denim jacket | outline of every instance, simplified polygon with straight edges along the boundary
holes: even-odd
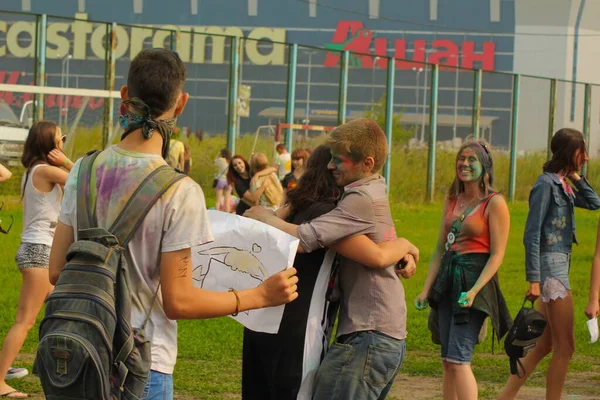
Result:
[[[574,196],[570,196],[564,188],[560,179],[556,174],[545,172],[538,178],[529,195],[529,209],[524,236],[527,282],[540,282],[540,253],[550,252],[570,253],[572,244],[577,243],[574,214],[574,206],[593,210],[600,209],[600,199],[585,177],[574,183],[576,189]]]

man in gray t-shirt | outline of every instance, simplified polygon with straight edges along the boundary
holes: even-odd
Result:
[[[404,359],[406,330],[406,308],[404,288],[393,265],[383,268],[369,268],[365,265],[341,256],[338,280],[341,298],[337,339],[326,355],[316,375],[314,399],[381,399],[387,395]],[[300,238],[301,249],[308,252],[325,247],[334,247],[340,241],[363,234],[376,243],[392,240],[397,238],[390,210],[385,181],[378,173],[384,162],[387,154],[387,141],[383,132],[373,120],[360,119],[346,123],[332,132],[328,142],[332,153],[332,159],[328,166],[340,187],[344,187],[344,193],[335,210],[299,226],[288,224],[261,210],[253,209],[245,214],[274,226]],[[407,278],[414,273],[413,269],[409,272],[399,272]]]

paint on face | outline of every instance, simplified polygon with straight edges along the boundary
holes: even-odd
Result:
[[[246,168],[244,163],[241,159],[237,158],[233,160],[232,163],[234,170],[240,174],[242,174],[244,173]]]
[[[472,148],[468,147],[461,152],[458,158],[456,165],[456,172],[457,176],[461,181],[465,182],[469,182],[474,181],[480,179],[483,172],[483,167],[475,152]]]
[[[330,169],[337,185],[341,188],[362,178],[361,163],[356,163],[348,156],[341,154],[332,152],[332,158],[328,165],[328,169]]]

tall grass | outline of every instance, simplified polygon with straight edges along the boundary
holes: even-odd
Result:
[[[428,164],[428,150],[420,148],[409,149],[405,146],[394,144],[391,150],[391,178],[388,184],[392,201],[406,203],[418,203],[425,200]],[[212,199],[213,195],[209,189],[217,170],[214,161],[220,149],[226,146],[226,135],[206,136],[201,142],[194,136],[180,139],[190,145],[193,163],[190,176],[202,186],[208,199]],[[542,166],[546,159],[545,151],[527,153],[517,157],[517,170],[515,190],[515,200],[527,200],[529,191],[542,170]],[[435,161],[435,199],[439,200],[443,198],[455,175],[454,166],[456,151],[438,148]],[[76,136],[68,142],[65,151],[74,161],[91,150],[101,148],[101,129],[80,129]],[[273,158],[275,144],[272,137],[261,136],[255,141],[255,134],[246,134],[236,139],[236,153],[249,158],[252,151],[265,153],[269,158]],[[500,151],[493,151],[495,170],[494,188],[507,194],[509,186],[509,175],[510,153]],[[12,170],[14,178],[0,185],[0,195],[18,195],[23,168],[19,167]],[[313,148],[325,141],[323,136],[305,138],[300,135],[295,138],[294,147]],[[600,174],[593,173],[600,170],[600,159],[589,161],[588,168],[592,173],[587,175],[593,187],[600,188]]]

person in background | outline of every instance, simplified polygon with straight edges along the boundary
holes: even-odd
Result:
[[[575,224],[574,207],[596,210],[600,208],[600,199],[585,177],[580,176],[579,172],[588,158],[586,145],[582,133],[574,129],[564,128],[556,132],[550,143],[552,158],[543,165],[543,173],[538,178],[529,195],[529,207],[524,236],[526,275],[529,286],[526,296],[531,302],[541,297],[535,308],[544,315],[548,323],[542,335],[537,341],[535,346],[522,361],[525,372],[524,377],[511,374],[498,399],[514,399],[520,388],[543,358],[552,353],[546,377],[546,400],[557,400],[561,398],[568,367],[575,348],[574,325],[574,304],[569,279],[572,245],[577,242]],[[566,180],[569,180],[576,190]]]
[[[178,169],[182,171],[184,170],[184,155],[185,151],[184,144],[176,138],[179,137],[179,134],[174,134],[174,136],[171,140],[169,149],[168,154],[166,158],[167,164],[174,168]]]
[[[227,178],[228,170],[231,159],[231,151],[227,148],[222,148],[219,153],[219,156],[215,159],[215,163],[217,170],[213,183],[213,188],[215,189],[216,199],[216,209],[220,211],[229,212],[232,188],[228,183]]]
[[[0,165],[0,182],[2,182],[6,181],[12,177],[12,174],[10,170],[9,170],[1,164]]]
[[[292,165],[291,162],[291,156],[286,149],[284,144],[281,143],[276,146],[277,157],[276,155],[273,166],[277,169],[277,176],[281,182],[287,174],[291,172]]]
[[[62,135],[61,130],[54,122],[43,120],[33,124],[25,142],[21,162],[26,170],[23,176],[21,185],[23,208],[23,230],[21,236],[21,243],[16,254],[16,262],[22,277],[19,301],[14,324],[6,335],[0,354],[0,376],[5,377],[0,384],[0,397],[9,398],[27,398],[27,394],[18,391],[6,384],[6,378],[26,376],[28,370],[10,367],[20,350],[29,331],[33,326],[44,301],[53,288],[49,281],[49,261],[50,251],[58,219],[63,193],[63,187],[68,177],[68,171],[72,168],[73,164],[62,151],[65,136]]]
[[[509,233],[510,219],[508,208],[504,198],[493,189],[494,176],[492,155],[486,143],[479,141],[467,141],[457,152],[455,164],[455,178],[449,189],[444,205],[442,223],[438,236],[437,244],[422,291],[415,300],[415,307],[419,310],[425,309],[428,303],[437,311],[443,370],[443,399],[474,400],[478,399],[478,386],[470,364],[479,333],[489,315],[499,340],[505,335],[512,323],[504,298],[501,292],[497,274],[504,257]]]
[[[192,161],[190,145],[186,142],[185,144],[184,142],[184,157],[183,172],[187,175],[189,175],[189,173],[192,167]]]
[[[287,195],[287,192],[295,187],[303,174],[305,170],[308,158],[310,154],[303,149],[298,149],[293,151],[291,155],[292,171],[286,175],[282,181],[282,185],[285,192]]]
[[[227,180],[230,186],[234,187],[240,199],[235,210],[237,215],[243,215],[243,213],[251,207],[257,205],[260,197],[271,182],[270,180],[265,180],[264,184],[254,192],[250,192],[250,184],[251,180],[250,171],[250,167],[246,159],[241,155],[236,155],[232,157],[227,174]],[[273,168],[268,168],[267,170],[273,171]]]
[[[10,366],[4,378],[5,381],[26,376],[28,373],[27,369],[23,368],[17,368]],[[0,163],[0,182],[4,182],[10,179],[12,175],[11,171],[9,170]]]
[[[274,172],[263,174],[260,172],[267,170],[268,166],[269,166],[267,157],[262,153],[254,153],[250,160],[250,171],[253,176],[250,183],[250,193],[255,192],[265,185],[268,185],[258,199],[258,204],[270,210],[275,210],[281,206],[284,196],[283,189],[279,180]]]

